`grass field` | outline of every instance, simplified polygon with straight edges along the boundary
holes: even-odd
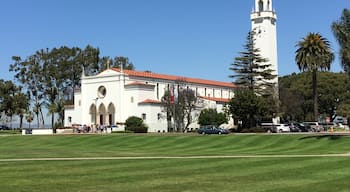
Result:
[[[211,191],[298,191],[350,191],[350,157],[327,156],[327,154],[350,154],[350,137],[346,136],[326,135],[230,135],[226,136],[212,135],[139,135],[127,134],[125,135],[80,135],[58,136],[0,136],[0,191],[102,191],[138,191],[142,192],[165,191]],[[12,161],[13,159],[44,158],[82,158],[85,157],[124,157],[125,159],[56,160],[28,161]],[[292,155],[322,155],[326,155],[322,157],[313,156],[305,157]],[[132,159],[132,157],[150,157],[147,159]],[[231,158],[231,156],[241,156],[246,155],[251,157]],[[169,158],[151,158],[154,157],[178,157],[173,159]],[[275,155],[287,155],[281,157]],[[204,158],[192,158],[200,156]],[[226,156],[224,158],[214,156]]]

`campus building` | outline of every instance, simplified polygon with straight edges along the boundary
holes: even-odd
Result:
[[[169,124],[163,107],[161,103],[161,99],[165,92],[169,90],[173,87],[176,89],[192,89],[198,97],[200,108],[193,112],[193,119],[196,120],[202,108],[215,108],[218,112],[222,112],[225,105],[234,95],[233,93],[235,86],[231,83],[200,79],[146,72],[130,70],[125,70],[114,68],[105,70],[105,71],[95,76],[82,76],[81,83],[81,89],[75,92],[74,105],[65,107],[65,126],[71,126],[72,124],[93,125],[115,125],[121,127],[127,118],[131,116],[136,116],[142,118],[149,127],[149,132],[167,132],[173,130],[173,126]],[[276,22],[277,16],[272,7],[272,0],[255,0],[255,6],[251,14],[251,28],[256,32],[255,41],[255,45],[260,51],[262,57],[267,58],[275,75],[278,75]],[[188,128],[199,128],[195,120]],[[233,120],[225,127],[229,128],[233,127]],[[278,85],[278,76],[273,81]]]
[[[225,105],[233,96],[233,92],[235,87],[232,83],[169,75],[155,73],[147,71],[124,70],[117,68],[110,68],[95,76],[82,76],[81,83],[81,88],[75,92],[74,105],[66,106],[65,113],[65,126],[70,126],[74,124],[88,125],[94,127],[95,125],[116,126],[123,129],[123,124],[128,117],[135,116],[142,118],[149,128],[148,132],[166,132],[174,130],[172,124],[169,125],[167,119],[161,100],[165,92],[169,90],[173,87],[176,89],[189,89],[193,90],[198,99],[198,108],[192,113],[194,121],[188,128],[198,128],[196,121],[202,108],[216,108],[218,112],[222,112]],[[230,128],[234,126],[232,121],[225,127]]]

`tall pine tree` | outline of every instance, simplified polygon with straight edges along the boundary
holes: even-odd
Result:
[[[247,36],[246,43],[243,47],[245,51],[239,52],[240,56],[235,58],[234,62],[229,69],[233,71],[235,74],[228,76],[234,79],[235,84],[242,88],[247,88],[251,90],[255,93],[259,95],[273,95],[277,87],[276,83],[272,80],[278,77],[272,73],[274,72],[271,68],[271,64],[269,63],[267,58],[263,58],[260,54],[260,50],[255,47],[255,41],[254,37],[255,35],[255,31],[250,31]]]
[[[235,98],[232,99],[230,103],[230,110],[234,117],[242,122],[242,128],[250,128],[257,124],[261,120],[275,118],[278,111],[278,90],[277,81],[274,80],[278,75],[274,75],[274,71],[271,66],[267,58],[263,58],[260,53],[260,51],[255,45],[255,31],[253,30],[248,33],[245,45],[243,47],[244,51],[240,52],[238,57],[236,57],[230,68],[235,74],[228,76],[234,79],[234,83],[240,88],[235,91]]]

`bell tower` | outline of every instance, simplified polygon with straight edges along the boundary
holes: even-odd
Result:
[[[251,21],[252,31],[255,31],[255,46],[260,49],[260,53],[263,58],[267,58],[269,60],[268,63],[271,64],[271,68],[274,72],[273,73],[274,75],[278,75],[278,70],[277,47],[277,41],[276,24],[277,16],[275,12],[272,7],[272,0],[255,0],[255,6],[251,13]],[[278,76],[273,81],[277,86],[278,80]]]

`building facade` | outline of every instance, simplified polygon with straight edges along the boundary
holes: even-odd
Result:
[[[222,112],[225,105],[233,96],[235,86],[231,83],[200,79],[161,74],[150,72],[146,72],[130,70],[124,70],[116,68],[106,70],[95,76],[83,76],[81,80],[81,88],[75,92],[74,105],[66,106],[65,113],[65,126],[71,126],[75,124],[85,125],[95,127],[99,125],[110,126],[116,126],[123,131],[123,125],[126,119],[131,116],[136,116],[142,118],[149,128],[148,132],[167,132],[173,130],[168,123],[161,100],[166,91],[172,86],[176,86],[187,89],[192,89],[197,97],[200,104],[205,108],[216,108],[218,112]],[[194,121],[188,128],[198,128],[199,125],[195,122],[200,112],[200,108],[192,113]],[[228,129],[233,126],[233,122],[225,125]]]

